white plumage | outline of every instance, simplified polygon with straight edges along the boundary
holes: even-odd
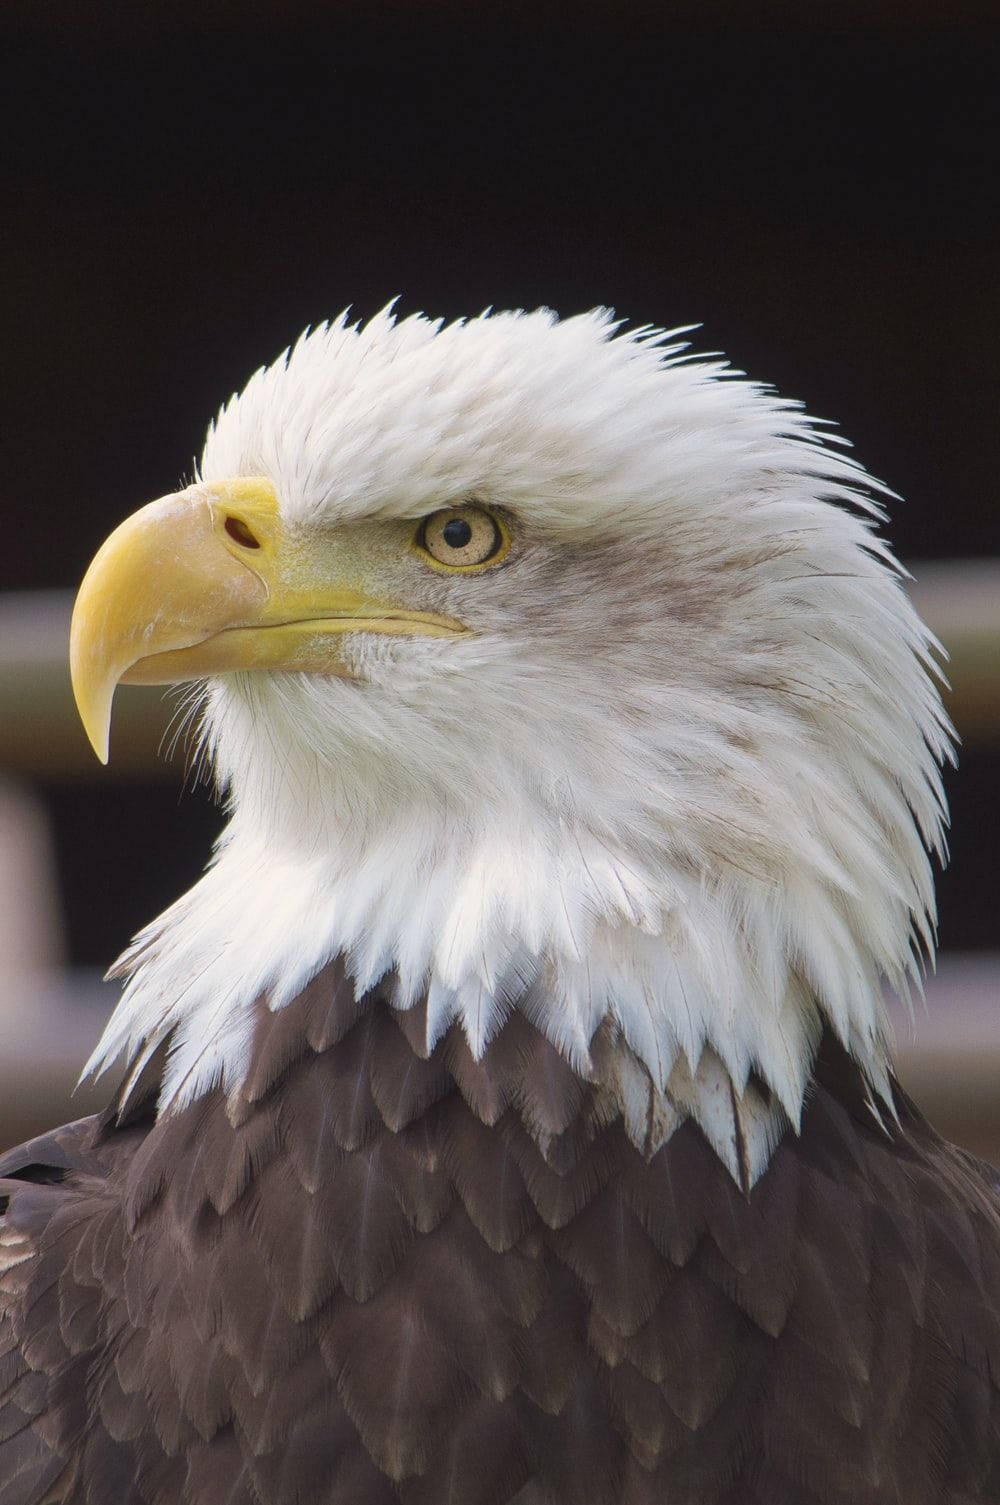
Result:
[[[604,311],[560,321],[549,313],[493,314],[449,326],[384,311],[362,327],[340,320],[309,333],[224,408],[206,440],[201,477],[267,476],[293,530],[362,530],[374,549],[386,524],[473,500],[503,510],[516,542],[505,564],[479,577],[398,579],[414,608],[451,613],[473,628],[461,641],[357,634],[348,640],[357,682],[306,674],[227,674],[206,684],[203,732],[231,813],[207,875],[138,938],[120,964],[129,984],[89,1068],[101,1070],[122,1053],[138,1063],[174,1030],[162,1106],[178,1105],[245,1071],[252,1004],[265,991],[278,1009],[335,953],[345,952],[360,991],[389,976],[397,1008],[429,991],[428,1045],[457,1017],[479,1054],[516,998],[531,1013],[533,980],[548,1003],[533,1019],[584,1073],[595,1029],[609,1013],[623,1037],[619,1088],[632,1137],[661,1141],[692,1113],[735,1176],[731,1091],[741,1103],[754,1178],[787,1118],[797,1124],[822,1017],[862,1065],[876,1102],[884,1095],[887,1055],[881,981],[900,989],[933,945],[934,905],[927,848],[940,850],[944,807],[938,770],[951,736],[932,677],[933,641],[910,607],[891,554],[873,530],[883,489],[793,405],[710,360],[693,360],[675,332],[621,330]]]

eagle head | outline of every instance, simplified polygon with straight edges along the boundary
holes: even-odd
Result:
[[[80,589],[71,650],[78,703],[99,753],[106,752],[112,692],[121,679],[198,685],[201,736],[230,816],[205,877],[135,940],[119,965],[129,982],[91,1066],[102,1067],[123,1052],[136,1064],[169,1035],[165,1109],[245,1072],[254,1002],[280,1010],[333,956],[341,956],[359,994],[380,987],[399,1011],[426,1003],[427,1050],[454,1024],[481,1055],[513,1009],[525,1011],[584,1075],[599,1029],[617,1042],[625,1097],[655,1099],[663,1128],[693,1112],[709,1134],[720,1081],[751,1106],[757,1170],[781,1124],[797,1122],[820,1030],[829,1026],[862,1065],[877,1101],[887,1079],[882,981],[899,988],[933,943],[934,903],[928,851],[941,846],[944,809],[939,770],[950,736],[931,671],[932,640],[912,610],[878,526],[882,487],[793,404],[712,359],[692,359],[678,332],[621,328],[605,310],[562,320],[546,311],[493,313],[448,325],[384,311],[362,326],[340,319],[309,332],[224,407],[209,432],[196,483],[132,516],[103,546]]]

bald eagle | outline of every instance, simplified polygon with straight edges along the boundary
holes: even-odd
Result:
[[[96,751],[106,759],[113,691],[120,681],[197,684],[201,737],[229,815],[206,875],[134,940],[116,967],[126,986],[88,1071],[121,1070],[110,1109],[7,1154],[0,1164],[0,1503],[15,1505],[967,1505],[1000,1499],[1000,1213],[994,1173],[939,1139],[894,1080],[882,990],[918,976],[935,938],[931,864],[946,816],[939,769],[952,743],[933,674],[934,641],[913,612],[878,526],[884,489],[791,402],[686,349],[681,332],[622,328],[607,314],[494,313],[449,325],[385,311],[363,326],[341,319],[309,332],[224,407],[209,432],[197,480],[124,521],[96,555],[79,592],[70,647],[75,696]]]

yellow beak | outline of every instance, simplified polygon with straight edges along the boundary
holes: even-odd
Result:
[[[70,645],[71,677],[79,714],[99,760],[107,763],[112,702],[118,682],[168,684],[234,670],[264,669],[350,675],[337,650],[344,633],[360,631],[408,635],[457,636],[466,630],[451,618],[405,608],[384,598],[373,561],[357,548],[363,537],[344,530],[293,530],[282,521],[273,485],[264,478],[239,478],[225,483],[195,486],[147,505],[122,523],[103,544],[86,573],[74,607]]]

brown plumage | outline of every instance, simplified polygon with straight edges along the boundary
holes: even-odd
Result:
[[[690,1120],[650,1159],[631,1145],[607,1092],[574,1076],[547,1039],[516,1014],[477,1063],[457,1026],[424,1058],[418,1015],[394,1012],[377,992],[359,1003],[336,963],[278,1015],[259,1005],[252,1065],[244,1086],[227,1100],[219,1091],[155,1120],[155,1068],[129,1102],[28,1144],[0,1161],[0,1505],[725,1505],[968,1505],[1000,1499],[1000,1210],[993,1173],[940,1140],[900,1092],[897,1124],[875,1122],[856,1066],[828,1036],[818,1058],[800,1136],[788,1131],[751,1193],[742,1192]]]

